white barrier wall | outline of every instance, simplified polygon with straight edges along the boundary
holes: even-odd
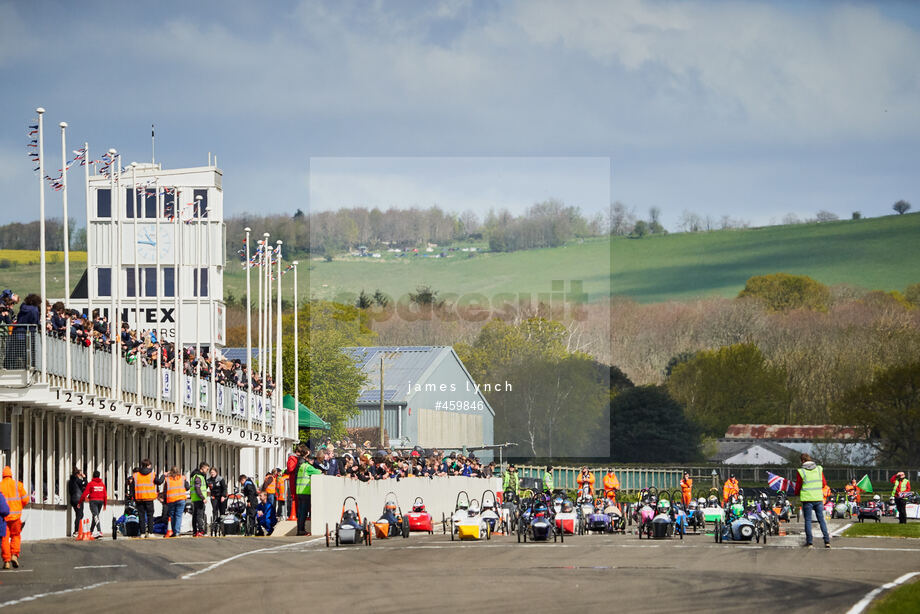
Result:
[[[312,477],[311,530],[313,535],[323,535],[327,522],[331,529],[340,518],[343,500],[347,496],[355,496],[362,514],[372,522],[379,518],[386,502],[387,493],[394,492],[403,512],[409,512],[416,497],[422,497],[428,511],[436,522],[440,522],[443,514],[450,515],[454,510],[458,492],[466,491],[471,499],[480,500],[483,492],[488,489],[498,494],[501,488],[501,478],[487,478],[449,477],[392,479],[366,482],[334,476],[316,475]]]

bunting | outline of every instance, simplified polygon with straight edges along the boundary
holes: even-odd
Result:
[[[27,154],[32,162],[37,165],[32,171],[36,171],[40,170],[40,160],[38,150],[38,141],[37,137],[38,129],[38,123],[34,124],[29,124],[27,135],[29,137],[29,141],[27,145]]]

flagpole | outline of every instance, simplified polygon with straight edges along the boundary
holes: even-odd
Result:
[[[282,263],[282,240],[277,240],[277,310],[275,360],[275,388],[273,393],[274,405],[273,430],[276,434],[280,431],[281,419],[283,412],[282,360],[282,286],[281,281],[282,271],[281,267]]]
[[[89,393],[95,396],[94,375],[94,335],[93,308],[92,304],[94,272],[88,264],[93,261],[89,258],[89,246],[93,244],[90,239],[90,220],[92,216],[90,200],[89,171],[89,162],[88,143],[84,142],[83,159],[85,186],[86,224],[86,243],[88,256],[87,261],[87,318],[90,326],[89,331],[90,343],[88,347],[88,371]]]
[[[111,358],[110,375],[111,398],[119,400],[116,378],[117,368],[118,336],[115,329],[117,324],[116,307],[116,294],[117,264],[116,253],[120,248],[117,241],[118,237],[116,220],[118,208],[118,200],[115,186],[116,158],[116,149],[109,149],[108,153],[110,157],[108,170],[110,175],[110,216],[111,234],[110,238],[111,252],[109,289],[110,293],[110,310],[108,322]]]
[[[251,329],[252,311],[251,305],[250,246],[250,235],[251,229],[247,226],[244,230],[246,234],[245,240],[246,244],[246,252],[245,256],[246,270],[246,316],[247,320],[246,327],[246,375],[247,379],[246,386],[246,405],[247,427],[250,431],[252,427],[251,412],[251,395],[252,379],[251,379],[253,363],[252,356],[252,333]]]
[[[118,186],[116,194],[119,198],[115,199],[118,204],[113,211],[113,216],[117,215],[119,221],[116,225],[115,245],[116,263],[113,272],[113,292],[116,302],[115,329],[115,341],[119,348],[116,357],[117,391],[115,399],[124,400],[123,387],[125,370],[120,357],[122,343],[120,337],[120,328],[122,320],[122,312],[121,279],[123,264],[123,225],[120,220],[121,205],[121,198],[123,190],[123,180],[121,176],[124,170],[121,166],[121,154],[116,159],[116,169],[118,176],[115,181]],[[127,200],[125,195],[125,210],[127,212]]]
[[[131,166],[132,172],[133,216],[133,236],[131,242],[133,244],[134,276],[135,330],[137,337],[136,341],[141,342],[140,300],[141,286],[138,250],[137,246],[138,224],[138,186],[136,178],[136,171],[137,163],[132,161]],[[136,404],[142,404],[141,376],[141,359],[140,352],[136,352],[135,357],[136,385]],[[146,188],[144,192],[146,194]]]
[[[260,272],[263,278],[264,291],[262,299],[266,301],[263,307],[263,316],[262,325],[264,329],[263,346],[263,359],[260,365],[262,382],[263,412],[261,418],[263,427],[265,423],[265,411],[267,400],[267,383],[266,378],[268,374],[267,366],[269,361],[269,328],[267,323],[270,317],[267,306],[270,293],[266,271],[270,271],[270,259],[268,255],[271,249],[269,246],[269,233],[264,233],[263,251],[262,258],[262,268]]]
[[[64,295],[66,322],[64,337],[66,344],[66,389],[72,389],[72,350],[70,340],[71,321],[70,312],[67,306],[70,296],[69,228],[67,194],[67,169],[66,130],[68,124],[60,121],[61,134],[62,170],[63,233],[64,243],[63,247],[64,255],[64,281],[65,291]]]
[[[161,409],[162,389],[162,357],[164,345],[161,330],[158,323],[161,316],[161,293],[160,288],[163,284],[161,268],[160,246],[160,224],[161,210],[158,177],[155,177],[154,186],[155,210],[155,273],[156,277],[155,290],[155,311],[156,315],[154,321],[157,343],[157,361],[156,365],[157,371],[156,397],[155,404],[156,409]]]
[[[260,377],[262,373],[262,367],[264,363],[263,348],[263,316],[262,312],[263,304],[263,287],[264,265],[264,250],[265,240],[258,241],[259,249],[257,249],[256,258],[258,262],[258,277],[257,275],[258,287],[257,322],[258,330],[258,366]]]
[[[268,261],[266,271],[267,294],[266,295],[266,336],[267,357],[266,366],[266,376],[273,376],[274,361],[273,318],[273,302],[272,302],[274,287],[272,269],[274,262],[275,250],[269,246],[268,253]]]
[[[174,190],[173,208],[174,242],[175,247],[174,254],[174,321],[175,325],[174,356],[175,380],[174,384],[176,391],[176,413],[184,414],[184,392],[185,388],[184,375],[184,348],[182,338],[182,278],[181,274],[183,258],[183,228],[179,213],[180,192],[177,186]]]
[[[196,292],[196,324],[195,328],[196,366],[195,401],[195,413],[196,417],[200,417],[201,363],[202,362],[200,341],[201,337],[201,327],[200,318],[202,287],[201,260],[201,216],[200,205],[201,197],[197,196],[194,203],[193,212],[197,219],[196,226],[195,266]]]
[[[299,309],[298,300],[298,269],[299,261],[293,261],[294,283],[294,295],[293,299],[294,311],[294,376],[295,402],[294,406],[295,410],[295,420],[299,410],[299,336],[298,313]]]
[[[211,421],[217,421],[216,384],[217,358],[215,327],[215,305],[212,290],[212,277],[211,273],[212,263],[212,233],[213,227],[208,216],[205,226],[207,237],[206,241],[207,255],[206,259],[207,269],[207,290],[209,349],[210,369],[209,404],[211,408]],[[203,215],[208,212],[204,210]]]
[[[44,163],[43,146],[43,120],[44,108],[38,107],[36,111],[38,115],[39,174],[40,193],[39,206],[40,221],[39,225],[40,239],[40,291],[42,304],[40,308],[41,344],[41,381],[47,384],[47,350],[46,319],[46,248],[45,225]]]

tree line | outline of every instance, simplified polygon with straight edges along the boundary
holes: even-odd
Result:
[[[243,237],[245,227],[258,228],[260,232],[268,232],[272,243],[281,238],[288,250],[332,257],[365,247],[369,250],[418,248],[433,244],[447,246],[459,242],[487,242],[491,251],[511,251],[544,247],[554,247],[576,238],[603,236],[606,232],[606,223],[603,214],[587,219],[576,206],[570,206],[554,199],[533,205],[520,215],[513,215],[508,210],[491,211],[482,219],[472,209],[459,213],[446,211],[436,205],[428,208],[386,209],[358,207],[306,214],[299,209],[293,216],[281,215],[257,216],[249,215],[235,216],[226,220],[228,237]]]

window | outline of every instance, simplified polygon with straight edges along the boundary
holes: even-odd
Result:
[[[134,218],[134,210],[135,204],[134,195],[137,193],[131,188],[125,188],[125,218],[132,219]],[[138,203],[138,208],[140,211],[140,203]]]
[[[133,268],[126,268],[126,283],[125,296],[130,297],[135,297],[136,287],[134,274],[136,270]]]
[[[146,267],[143,269],[144,273],[144,296],[157,296],[157,271],[156,267]]]
[[[195,189],[193,192],[193,202],[197,202],[197,198],[201,195],[200,207],[196,211],[195,217],[208,217],[208,189]]]
[[[163,286],[164,284],[163,292],[163,296],[168,297],[175,297],[175,270],[172,266],[167,268],[163,268]]]
[[[165,218],[170,218],[175,216],[174,205],[176,196],[175,195],[175,189],[171,189],[171,191],[165,193],[163,203],[163,214]]]
[[[144,198],[144,206],[143,208],[145,217],[152,219],[157,217],[157,190],[149,189],[145,191]]]
[[[97,286],[98,296],[103,297],[111,296],[111,268],[97,268]]]
[[[97,217],[111,217],[112,213],[111,202],[111,190],[106,188],[107,189],[97,189],[96,193],[97,207]]]
[[[199,275],[193,275],[193,296],[200,296],[204,297],[208,296],[208,269],[206,267],[197,269]],[[200,278],[201,292],[199,295],[199,279]]]

